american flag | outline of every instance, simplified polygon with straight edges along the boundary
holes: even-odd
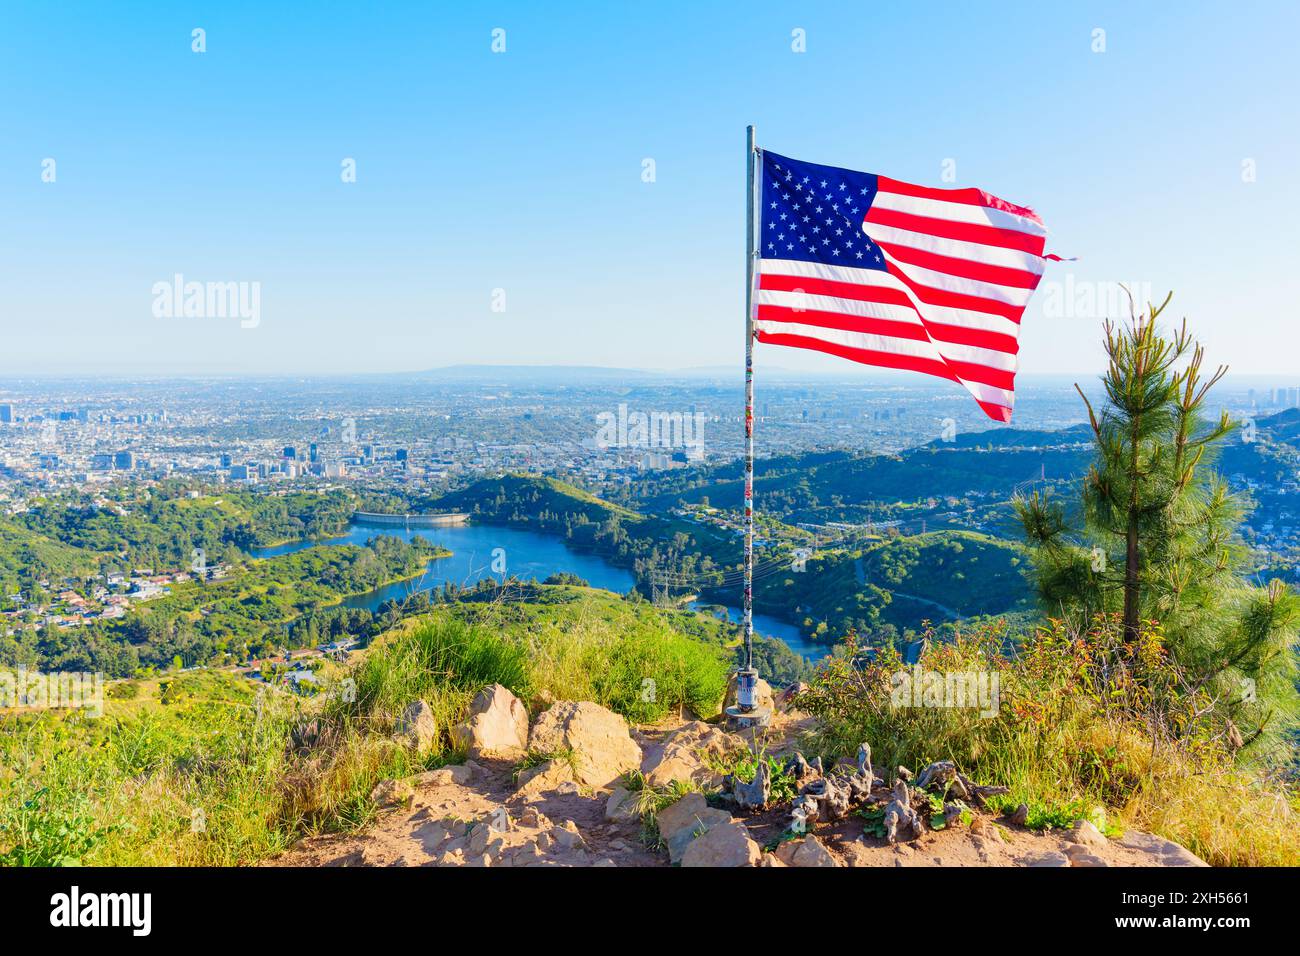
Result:
[[[991,418],[1008,423],[1012,414],[1020,319],[1051,255],[1044,255],[1046,230],[1036,213],[975,188],[945,189],[914,185],[880,176],[798,161],[765,151],[761,153],[761,204],[754,334],[760,342],[822,351],[869,365],[918,371],[962,384]]]

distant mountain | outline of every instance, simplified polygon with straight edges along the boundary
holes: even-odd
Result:
[[[1092,427],[1085,422],[1061,430],[1041,430],[1014,428],[998,428],[980,432],[958,433],[950,440],[937,439],[921,447],[936,448],[1029,448],[1058,446],[1092,442]]]
[[[460,383],[565,385],[580,382],[617,382],[659,380],[665,378],[665,373],[650,370],[624,369],[588,366],[538,365],[454,365],[410,374],[413,378]]]

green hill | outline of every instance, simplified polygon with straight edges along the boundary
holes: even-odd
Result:
[[[864,637],[887,636],[919,627],[924,619],[938,624],[961,617],[1012,612],[1025,608],[1033,593],[1023,575],[1024,553],[1019,545],[971,532],[943,531],[891,539],[863,551],[831,551],[809,557],[802,574],[783,567],[778,573],[762,575],[755,581],[755,607],[799,624],[808,634],[836,641],[851,630]]]
[[[579,518],[592,522],[602,522],[614,518],[626,521],[637,521],[642,517],[630,509],[606,502],[570,484],[554,478],[515,474],[507,474],[500,477],[477,481],[463,489],[444,495],[433,502],[434,510],[462,512],[487,520],[521,524]]]

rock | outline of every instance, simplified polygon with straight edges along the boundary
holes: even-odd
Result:
[[[463,786],[469,783],[474,776],[475,768],[470,765],[450,765],[442,768],[421,773],[412,778],[412,783],[418,786],[436,786],[459,785]]]
[[[494,838],[494,832],[486,822],[479,821],[470,832],[464,848],[468,856],[473,859],[484,857],[489,843]]]
[[[732,791],[737,807],[748,810],[763,810],[770,800],[771,780],[771,769],[766,759],[760,757],[753,781],[747,784],[737,780],[732,782]]]
[[[437,741],[437,722],[431,707],[425,700],[419,699],[408,705],[396,722],[395,735],[405,746],[419,754],[427,753]]]
[[[572,752],[574,756],[575,775],[578,782],[589,786],[604,787],[613,785],[625,772],[639,768],[642,760],[641,749],[631,738],[624,718],[596,704],[589,702],[559,701],[540,715],[529,736],[529,748],[535,751],[554,754]]]
[[[669,854],[670,863],[679,863],[683,858],[685,851],[697,836],[710,828],[730,824],[733,817],[726,811],[713,808],[707,808],[686,825],[677,830],[670,836],[663,839]]]
[[[1009,816],[1009,822],[1019,826],[1024,826],[1027,824],[1029,809],[1026,803],[1020,803]]]
[[[1005,840],[998,826],[983,816],[977,815],[972,820],[970,828],[971,833],[979,838],[993,842],[1004,843]]]
[[[945,803],[943,811],[945,826],[950,828],[958,825],[963,815],[969,811],[968,807],[959,801]]]
[[[809,835],[800,840],[787,841],[778,848],[775,855],[784,865],[792,867],[837,867],[839,863],[826,847],[816,836]]]
[[[885,808],[884,817],[884,825],[888,842],[897,845],[900,836],[909,833],[914,837],[919,837],[923,831],[923,825],[919,816],[911,807],[910,795],[906,782],[900,778],[895,785],[892,798]]]
[[[796,682],[785,689],[777,699],[777,708],[784,713],[798,708],[798,698],[808,690],[808,685],[804,682]]]
[[[645,745],[641,769],[648,785],[655,787],[665,786],[674,781],[690,783],[703,788],[717,788],[721,783],[721,774],[706,765],[704,757],[720,759],[746,747],[744,740],[717,727],[698,721],[692,721],[673,731],[660,741]]]
[[[737,867],[758,865],[762,857],[761,849],[755,841],[751,839],[743,826],[734,822],[725,822],[713,826],[690,842],[682,856],[680,864],[684,867]]]
[[[1107,839],[1090,820],[1078,819],[1071,830],[1066,832],[1065,837],[1070,843],[1084,846],[1090,849],[1104,849],[1108,844]]]
[[[1071,864],[1070,858],[1063,853],[1055,852],[1051,852],[1032,859],[1025,864],[1027,867],[1069,867]]]
[[[1207,867],[1207,863],[1189,850],[1172,841],[1156,835],[1139,831],[1129,831],[1115,841],[1116,845],[1140,852],[1149,857],[1152,865],[1182,867]]]
[[[869,784],[874,783],[874,770],[872,766],[872,752],[869,743],[864,741],[860,745],[857,756],[857,769],[859,773],[863,775]]]
[[[709,807],[703,795],[699,793],[691,793],[658,813],[656,819],[661,841],[667,846],[671,863],[679,862],[687,847],[697,833],[710,827],[730,823],[731,815],[726,811]]]
[[[1082,844],[1071,844],[1066,847],[1065,853],[1073,867],[1106,867],[1110,864],[1101,857]]]
[[[766,708],[770,711],[775,709],[775,703],[772,688],[764,679],[758,677],[755,692],[755,703],[760,708]],[[737,703],[737,673],[733,672],[729,677],[723,704],[723,710]]]
[[[559,827],[554,828],[551,832],[556,844],[560,849],[570,850],[585,849],[586,843],[576,825],[570,820]]]
[[[451,737],[455,745],[465,747],[471,754],[478,755],[486,753],[510,754],[527,749],[529,733],[527,709],[508,689],[499,684],[492,684],[482,689],[474,698],[470,706],[470,716],[466,721],[452,728]]]
[[[813,780],[802,788],[800,795],[794,803],[793,812],[802,811],[804,826],[811,826],[819,820],[839,820],[848,814],[853,798],[854,791],[849,778],[838,776],[836,777],[822,777]]]
[[[526,799],[535,799],[545,794],[559,791],[567,785],[576,788],[573,766],[570,761],[563,759],[551,759],[521,772],[517,780],[517,794]]]
[[[521,826],[528,827],[536,827],[549,826],[550,824],[548,819],[534,807],[525,807],[519,814],[518,822]]]
[[[811,777],[815,772],[812,767],[806,760],[801,752],[796,751],[787,760],[783,768],[784,772],[793,778],[796,783],[802,783],[807,778]]]
[[[371,799],[381,807],[387,807],[409,802],[414,796],[414,788],[409,780],[400,780],[388,779],[382,781],[374,787],[370,795]]]
[[[615,788],[606,802],[605,815],[606,820],[621,822],[632,822],[640,819],[640,815],[637,809],[638,800],[637,795],[620,786]]]
[[[950,792],[963,800],[970,800],[970,794],[953,761],[947,760],[929,764],[916,779],[917,789],[928,789],[945,796]]]

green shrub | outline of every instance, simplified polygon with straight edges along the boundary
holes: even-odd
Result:
[[[1009,786],[1008,804],[1028,803],[1038,826],[1063,826],[1098,805],[1114,810],[1117,824],[1150,830],[1186,845],[1213,865],[1300,865],[1294,796],[1261,768],[1235,762],[1229,743],[1230,732],[1207,698],[1170,657],[1158,625],[1145,624],[1136,642],[1126,642],[1118,616],[1102,616],[1084,634],[1051,620],[1009,655],[1004,627],[990,622],[955,631],[952,641],[935,643],[929,633],[919,664],[931,674],[982,672],[998,678],[999,698],[995,714],[983,716],[978,708],[896,705],[892,695],[897,675],[910,670],[891,646],[866,656],[853,647],[821,665],[800,705],[819,720],[808,744],[828,758],[853,753],[864,740],[873,747],[873,763],[887,772],[901,763],[914,768],[948,758],[976,782]]]

